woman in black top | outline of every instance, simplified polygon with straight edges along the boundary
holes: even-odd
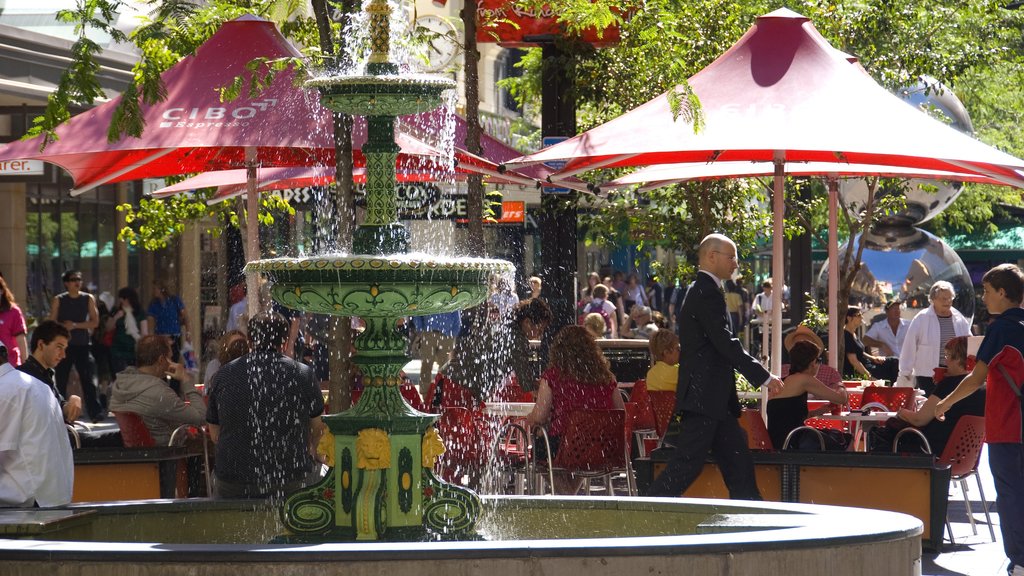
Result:
[[[856,306],[849,306],[846,314],[844,336],[844,362],[843,375],[848,378],[856,379],[868,377],[895,381],[898,370],[898,358],[887,358],[867,353],[864,345],[856,333],[863,323],[862,311]]]
[[[785,386],[781,392],[767,403],[768,429],[773,445],[777,449],[781,449],[787,435],[794,429],[802,425],[808,416],[807,397],[809,391],[817,397],[825,399],[837,404],[847,404],[848,398],[845,388],[838,391],[831,389],[816,378],[821,350],[814,342],[803,340],[795,343],[790,351],[790,375],[784,379]]]
[[[946,359],[946,377],[937,383],[925,402],[916,412],[903,408],[899,410],[897,417],[920,429],[928,440],[932,454],[939,455],[944,449],[953,429],[962,415],[984,416],[986,397],[986,389],[982,387],[953,406],[946,414],[945,419],[941,421],[934,419],[935,405],[953,391],[968,373],[965,365],[967,357],[967,336],[959,336],[949,340],[944,348]],[[890,448],[890,445],[878,449]]]

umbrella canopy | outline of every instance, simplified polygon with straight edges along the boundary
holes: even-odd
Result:
[[[686,163],[655,165],[643,168],[601,185],[600,189],[615,189],[640,184],[644,190],[694,180],[770,176],[774,174],[774,162],[715,162],[710,164],[690,164]],[[786,176],[817,176],[852,177],[875,176],[897,178],[917,178],[959,181],[1001,185],[1005,183],[986,176],[905,167],[852,164],[833,162],[808,162],[804,163],[787,163],[784,168]]]
[[[247,193],[247,171],[243,169],[207,172],[155,191],[151,195],[156,198],[163,198],[204,188],[218,188],[211,201],[221,201]],[[334,169],[325,167],[271,167],[257,169],[256,187],[259,192],[311,186],[324,186],[334,182]],[[439,180],[439,175],[433,171],[406,169],[399,168],[396,172],[397,182],[433,182]],[[507,173],[499,176],[487,176],[490,183],[516,184],[536,184],[534,180],[516,177],[512,174]],[[366,175],[366,168],[355,168],[353,172],[353,181],[358,184],[365,183]],[[470,173],[478,173],[477,169],[457,169],[454,174],[455,180],[464,180]]]
[[[988,146],[908,106],[906,102],[885,90],[832,46],[816,31],[809,19],[785,8],[761,17],[739,41],[715,61],[689,79],[689,85],[700,100],[705,126],[698,134],[684,118],[674,119],[668,92],[615,119],[561,143],[507,163],[513,167],[551,161],[566,161],[565,168],[552,177],[556,179],[592,169],[686,162],[746,161],[825,162],[903,166],[943,171],[980,173],[1011,184],[1024,186],[1024,178],[1015,170],[1024,169],[1024,161]]]
[[[544,162],[564,162],[564,168],[550,178],[555,181],[592,169],[682,163],[736,162],[739,175],[749,175],[748,161],[773,164],[773,238],[776,247],[782,245],[783,191],[787,162],[812,162],[877,165],[882,174],[891,166],[978,176],[1024,188],[1023,161],[971,138],[917,110],[873,81],[850,57],[834,48],[818,33],[808,18],[784,8],[763,16],[723,55],[689,79],[689,85],[700,100],[704,124],[700,131],[672,111],[670,91],[613,120],[539,152],[510,161],[505,165],[518,168]],[[773,292],[771,370],[778,375],[781,365],[782,290]],[[774,250],[772,272],[776,285],[781,285],[783,254]],[[830,185],[830,219],[834,225],[835,188]],[[830,326],[830,337],[835,335],[836,326]]]
[[[0,148],[0,159],[35,159],[54,163],[69,172],[75,183],[74,196],[103,184],[153,177],[239,168],[246,165],[246,149],[257,166],[334,166],[334,143],[331,111],[321,105],[318,91],[295,88],[293,70],[282,73],[256,98],[241,97],[229,102],[221,102],[218,90],[234,77],[247,75],[246,64],[257,58],[302,57],[270,22],[253,16],[244,16],[222,25],[198,50],[162,74],[168,97],[160,103],[140,107],[146,125],[141,137],[125,137],[116,142],[108,142],[107,133],[120,97],[77,115],[57,128],[58,139],[40,152],[41,138],[14,142]],[[395,139],[401,149],[400,160],[413,165],[414,158],[442,156],[438,148],[399,130]],[[360,118],[354,124],[352,134],[355,166],[366,165],[360,151],[367,138],[365,119]],[[459,164],[478,167],[487,173],[497,173],[495,163],[456,148],[455,156]],[[510,153],[504,150],[496,160],[507,160]],[[496,146],[485,139],[485,151]]]
[[[192,56],[186,57],[162,74],[168,97],[159,103],[140,107],[146,125],[141,137],[127,137],[108,143],[107,134],[119,97],[76,116],[56,129],[59,139],[40,151],[40,138],[15,142],[0,149],[1,159],[36,159],[54,163],[69,172],[76,183],[73,195],[107,183],[245,166],[245,148],[254,148],[256,162],[263,165],[296,166],[316,164],[333,165],[333,136],[330,110],[321,106],[318,93],[294,88],[294,72],[286,70],[256,98],[241,97],[228,103],[220,101],[219,90],[233,77],[246,75],[246,64],[256,58],[301,57],[271,23],[250,15],[223,24]],[[427,150],[406,147],[405,152],[427,154]],[[353,138],[365,141],[365,130]]]

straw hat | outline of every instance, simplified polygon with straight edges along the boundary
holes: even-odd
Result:
[[[820,337],[808,327],[802,324],[797,326],[794,330],[787,335],[784,340],[784,345],[787,351],[791,350],[794,344],[799,341],[810,341],[816,344],[820,349],[824,350],[824,344]]]

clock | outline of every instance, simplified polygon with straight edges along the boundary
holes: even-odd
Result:
[[[458,54],[461,47],[459,32],[450,20],[436,15],[421,16],[416,21],[416,34],[422,36],[424,43],[424,47],[421,53],[426,61],[422,66],[427,72],[437,72],[450,65]]]

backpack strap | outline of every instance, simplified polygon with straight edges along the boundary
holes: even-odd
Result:
[[[1003,376],[1006,381],[1019,399],[1022,397],[1020,386],[1012,376],[1004,365],[1000,364],[996,366],[997,368]]]

